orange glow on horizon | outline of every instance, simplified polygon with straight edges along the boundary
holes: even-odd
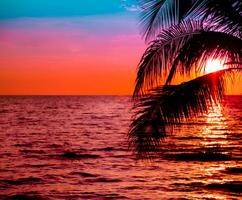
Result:
[[[122,35],[102,38],[102,40],[95,36],[81,37],[83,33],[78,33],[74,38],[71,31],[56,32],[50,31],[41,32],[22,30],[16,30],[0,29],[1,36],[0,41],[1,46],[0,51],[0,95],[132,95],[135,84],[136,70],[140,59],[146,47],[138,34]],[[228,94],[241,94],[242,89],[241,80],[235,80],[235,82],[229,85]],[[214,68],[214,62],[209,62],[206,68],[207,72],[211,72],[210,68]],[[176,84],[186,80],[178,76],[175,81]],[[221,66],[215,61],[215,69],[221,69]],[[58,32],[58,37],[55,36]]]
[[[0,95],[128,95],[132,94],[135,80],[135,71],[144,47],[143,42],[136,33],[132,33],[125,35],[121,35],[107,36],[100,38],[95,35],[82,36],[82,31],[77,31],[65,30],[61,32],[56,32],[51,30],[40,33],[36,31],[0,29],[1,36],[0,41],[2,48],[0,48]]]
[[[54,68],[47,70],[38,68],[33,71],[26,68],[22,68],[14,70],[2,70],[0,76],[1,83],[0,88],[0,94],[3,95],[127,95],[132,93],[133,83],[134,85],[133,77],[135,77],[135,71],[130,68],[124,69],[121,68],[115,71],[113,68],[113,70],[102,68],[100,65],[100,69],[96,69],[92,67],[85,69],[82,68],[73,70],[67,70],[64,68],[60,69]]]

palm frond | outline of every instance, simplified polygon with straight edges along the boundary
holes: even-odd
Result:
[[[232,35],[225,33],[221,32],[209,31],[202,31],[194,36],[185,42],[187,43],[182,47],[171,68],[165,84],[169,84],[172,80],[177,71],[178,72],[183,75],[186,74],[190,74],[193,68],[198,73],[204,69],[208,59],[224,59],[228,62],[233,63],[242,63],[242,40]],[[239,64],[237,65],[235,64],[227,67],[232,67],[240,66]]]
[[[152,42],[145,52],[139,64],[138,69],[136,82],[136,86],[134,92],[134,97],[141,93],[151,88],[156,84],[160,85],[160,80],[164,78],[165,73],[169,71],[172,64],[174,60],[177,56],[179,52],[190,38],[194,35],[199,34],[203,30],[208,30],[202,26],[199,21],[194,21],[189,20],[183,21],[180,24],[171,26],[169,29],[164,30],[158,35],[157,39]],[[163,75],[163,77],[160,76]]]
[[[135,106],[136,112],[134,119],[129,132],[130,147],[136,154],[138,158],[145,158],[149,157],[153,154],[159,152],[162,139],[168,134],[171,134],[174,127],[184,120],[190,119],[191,117],[208,112],[209,108],[215,103],[219,103],[221,101],[224,94],[226,80],[231,73],[233,69],[227,69],[225,70],[217,71],[178,85],[168,85],[154,89],[150,94],[139,99]]]
[[[139,63],[134,93],[134,97],[144,94],[150,89],[154,88],[161,84],[165,79],[165,84],[170,84],[173,79],[178,72],[183,75],[189,75],[192,71],[201,72],[209,58],[222,58],[226,59],[226,62],[242,62],[242,40],[235,36],[221,32],[211,31],[209,27],[203,27],[200,22],[187,20],[171,27],[170,29],[162,31],[158,37],[145,52]]]
[[[152,39],[163,29],[179,23],[183,20],[189,18],[206,21],[214,26],[217,30],[221,28],[225,32],[236,34],[241,37],[242,25],[242,4],[240,0],[188,0],[184,1],[180,0],[141,0],[141,6],[142,10],[141,17],[142,32],[144,37],[145,37],[146,41],[150,41]]]
[[[141,6],[142,10],[141,17],[141,24],[143,36],[144,36],[146,41],[148,41],[152,39],[163,29],[179,23],[186,17],[188,13],[192,12],[192,10],[196,8],[196,5],[201,5],[196,3],[196,2],[200,2],[202,0],[188,0],[184,1],[180,0],[141,0]]]
[[[192,18],[198,18],[202,19],[208,23],[213,24],[214,28],[218,30],[223,30],[223,32],[226,32],[231,34],[235,34],[241,37],[242,25],[242,4],[240,0],[202,0],[198,5],[192,12],[190,16]]]

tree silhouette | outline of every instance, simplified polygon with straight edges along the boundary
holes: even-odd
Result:
[[[133,95],[136,112],[129,133],[130,148],[136,152],[138,157],[142,158],[147,157],[152,153],[158,152],[163,138],[172,133],[177,124],[207,112],[213,105],[222,101],[225,91],[226,81],[231,81],[230,77],[233,77],[234,73],[238,74],[241,69],[242,57],[242,1],[238,0],[145,0],[141,1],[142,14],[141,18],[142,32],[146,41],[149,45],[142,57],[138,67],[135,89]],[[225,69],[220,70],[212,73],[206,74],[205,69],[206,64],[209,59],[217,59],[224,60]],[[179,84],[174,84],[175,77],[190,77],[190,80]]]

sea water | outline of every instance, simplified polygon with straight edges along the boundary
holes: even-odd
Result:
[[[0,199],[147,199],[240,199],[242,188],[242,122],[242,96],[228,96],[224,103],[225,107],[218,106],[213,110],[193,121],[182,124],[174,133],[162,142],[162,151],[158,157],[149,162],[136,160],[135,156],[128,149],[127,135],[133,114],[131,97],[127,96],[1,96],[0,100]]]

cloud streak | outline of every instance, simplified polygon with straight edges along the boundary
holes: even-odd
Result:
[[[139,5],[138,6],[137,2],[130,0],[121,0],[122,4],[122,5],[121,7],[128,11],[134,12],[138,12],[142,10],[141,9]]]

